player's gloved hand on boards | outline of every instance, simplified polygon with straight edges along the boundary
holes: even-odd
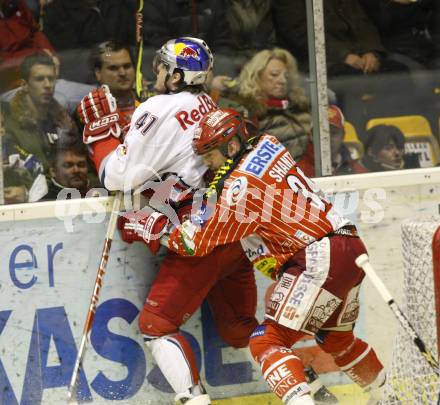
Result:
[[[144,211],[140,210],[138,211],[132,211],[125,213],[118,218],[117,226],[120,231],[122,240],[128,243],[132,243],[134,241],[141,241],[145,243],[153,254],[156,254],[160,247],[160,238],[165,233],[169,220],[166,215],[159,212],[154,212],[150,214]]]

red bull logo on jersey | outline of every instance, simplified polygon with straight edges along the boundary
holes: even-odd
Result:
[[[180,111],[175,114],[175,117],[183,130],[187,130],[190,127],[198,123],[204,115],[213,110],[217,108],[215,103],[207,94],[203,94],[197,97],[199,102],[197,106],[193,109],[189,111]]]
[[[200,50],[196,50],[184,43],[176,43],[174,48],[176,56],[179,57],[186,59],[191,58],[193,58],[199,61],[200,61],[200,53],[199,55]]]

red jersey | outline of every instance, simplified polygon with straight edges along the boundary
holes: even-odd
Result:
[[[297,252],[313,242],[351,222],[338,214],[319,188],[303,173],[287,150],[275,137],[264,135],[252,151],[245,155],[227,179],[221,194],[208,220],[200,226],[194,222],[186,221],[179,227],[172,230],[168,242],[169,248],[183,255],[206,255],[216,246],[240,240],[247,256],[253,263],[255,268],[274,278],[281,265]]]

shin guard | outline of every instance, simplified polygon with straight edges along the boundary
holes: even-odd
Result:
[[[252,335],[250,341],[250,349],[253,357],[260,365],[263,376],[271,389],[285,404],[295,404],[294,399],[309,394],[310,390],[306,380],[301,360],[296,356],[292,350],[282,346],[283,342],[287,346],[287,340],[281,336],[278,325],[267,324],[259,326]]]
[[[151,351],[156,363],[167,380],[173,389],[177,394],[185,392],[199,383],[199,375],[194,354],[188,342],[180,333],[171,335],[159,337],[155,337],[144,335],[144,341]]]
[[[354,336],[352,331],[342,332],[331,331],[319,337],[318,343],[324,351],[332,355],[336,363],[344,373],[348,375],[351,379],[361,387],[367,389],[372,385],[380,384],[379,380],[383,379],[382,374],[383,366],[377,357],[375,351],[365,342]]]
[[[294,403],[293,399],[309,393],[310,389],[306,381],[301,360],[295,355],[292,350],[285,348],[273,348],[264,358],[260,365],[265,380],[276,395],[285,403]]]

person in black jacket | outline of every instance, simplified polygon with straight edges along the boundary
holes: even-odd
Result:
[[[333,76],[380,73],[406,70],[405,66],[387,58],[387,52],[381,41],[378,31],[372,21],[367,17],[358,0],[324,0],[324,6],[326,55],[328,75]],[[307,58],[308,52],[307,43],[306,9],[304,0],[273,0],[273,8],[275,25],[278,29],[277,33],[282,45],[291,51],[296,57],[302,61],[302,66],[307,65]]]
[[[407,0],[360,0],[365,11],[378,28],[382,42],[389,52],[393,54],[393,58],[401,61],[414,70],[419,70],[425,68],[440,68],[440,3],[436,0],[419,0],[415,2]]]
[[[85,197],[90,187],[90,182],[88,176],[89,169],[88,160],[88,153],[84,144],[78,140],[67,142],[60,142],[57,146],[50,170],[50,179],[48,179],[48,192],[41,200],[56,200],[60,192],[63,191],[59,198],[65,199]]]

